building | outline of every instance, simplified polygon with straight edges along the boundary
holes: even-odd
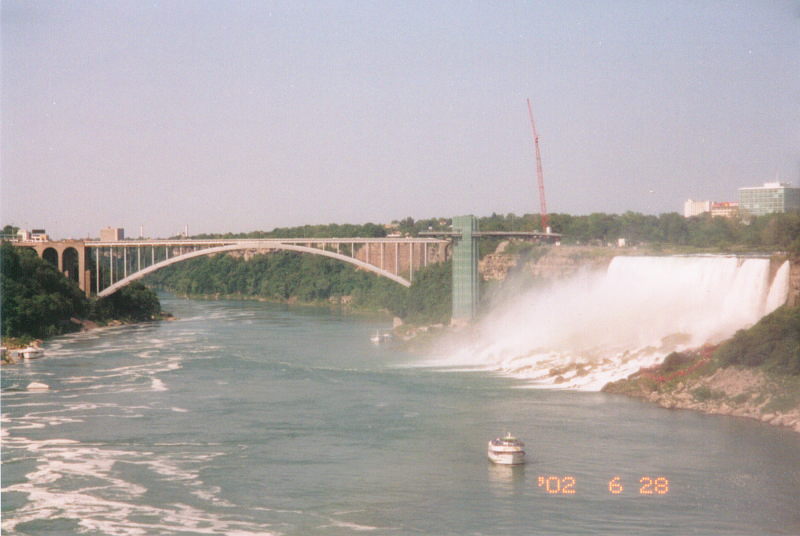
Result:
[[[124,240],[124,228],[114,228],[108,227],[100,230],[100,240],[103,242],[120,241]]]
[[[699,215],[711,211],[711,201],[695,201],[689,198],[684,204],[684,217],[688,218],[690,217]]]
[[[738,207],[738,202],[720,202],[718,203],[713,203],[711,207],[711,213],[712,217],[735,217],[739,214]]]
[[[44,229],[32,229],[30,235],[30,241],[35,242],[49,242],[49,237]]]
[[[760,216],[772,213],[783,213],[791,211],[800,211],[800,188],[793,188],[787,183],[772,182],[766,183],[761,187],[747,187],[739,189],[739,211],[742,217]]]

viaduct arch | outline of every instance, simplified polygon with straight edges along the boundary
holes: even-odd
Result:
[[[66,240],[57,242],[32,242],[14,243],[16,245],[33,249],[39,257],[52,263],[63,273],[78,284],[88,295],[91,278],[91,273],[89,269],[88,249],[83,240]]]

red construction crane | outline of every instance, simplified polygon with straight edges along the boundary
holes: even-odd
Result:
[[[541,160],[538,137],[535,126],[530,100],[527,99],[528,108],[534,137],[536,154],[538,183],[542,225],[543,232],[548,232],[548,217],[546,208],[545,193],[543,179],[543,174]]]

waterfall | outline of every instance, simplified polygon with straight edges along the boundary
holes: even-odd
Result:
[[[605,272],[584,274],[545,288],[534,288],[495,308],[477,327],[477,337],[469,344],[427,364],[437,366],[486,370],[525,380],[533,386],[599,390],[607,382],[626,377],[641,367],[655,365],[671,352],[718,343],[732,336],[737,330],[749,327],[786,301],[789,283],[789,264],[785,263],[770,282],[770,259],[712,256],[676,256],[672,257],[615,257]]]

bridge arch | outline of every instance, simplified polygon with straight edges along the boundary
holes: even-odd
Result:
[[[46,261],[50,263],[57,268],[60,269],[61,264],[59,258],[59,254],[55,247],[48,247],[41,252],[41,258]]]
[[[112,294],[121,288],[147,275],[167,266],[188,260],[193,258],[240,250],[250,250],[254,249],[266,251],[279,250],[286,250],[325,256],[349,263],[392,280],[406,287],[410,287],[411,283],[406,279],[381,268],[355,258],[328,250],[294,244],[272,242],[272,243],[262,245],[257,243],[240,243],[211,247],[190,252],[153,264],[122,279],[98,293],[97,297],[104,297]]]
[[[80,254],[76,248],[72,247],[68,247],[63,250],[61,268],[64,274],[75,282],[79,282],[80,258]]]

